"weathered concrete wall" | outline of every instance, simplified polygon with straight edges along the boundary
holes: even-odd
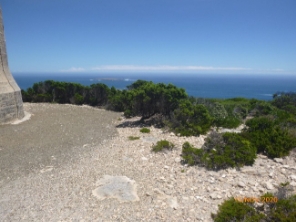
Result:
[[[5,41],[2,14],[1,7],[0,10],[0,124],[6,123],[18,119],[23,118],[24,116],[23,104],[20,89],[14,79],[9,70]]]

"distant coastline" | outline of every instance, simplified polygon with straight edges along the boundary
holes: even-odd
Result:
[[[221,98],[221,99],[238,97],[253,98],[264,100],[271,100],[274,92],[281,91],[295,91],[296,80],[296,76],[289,75],[285,76],[265,75],[229,75],[225,74],[209,75],[197,75],[195,76],[191,74],[178,75],[158,74],[106,74],[74,74],[64,73],[56,74],[40,73],[39,75],[27,73],[28,74],[12,73],[15,79],[21,89],[26,89],[30,87],[35,83],[50,79],[57,81],[73,82],[82,84],[83,85],[89,85],[97,83],[101,83],[105,84],[109,87],[113,86],[118,89],[124,89],[133,82],[140,79],[152,81],[156,83],[171,83],[177,86],[185,89],[189,96],[208,98]]]

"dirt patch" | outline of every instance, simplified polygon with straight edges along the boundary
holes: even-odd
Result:
[[[13,179],[19,177],[26,175],[34,170],[43,171],[58,167],[76,159],[82,154],[89,151],[91,146],[95,146],[109,139],[117,133],[115,128],[111,126],[112,121],[118,118],[120,114],[90,107],[69,105],[49,104],[34,104],[24,103],[24,109],[32,115],[30,120],[14,125],[0,125],[0,186]]]

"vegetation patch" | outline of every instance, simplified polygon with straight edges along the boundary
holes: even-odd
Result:
[[[177,133],[175,134],[180,134],[182,136],[197,136],[201,134],[205,134],[210,128],[212,124],[213,119],[204,105],[198,104],[193,104],[188,100],[183,100],[185,101],[181,101],[178,107],[172,114],[170,120],[170,128],[171,128]]]
[[[296,146],[296,141],[295,137],[290,134],[287,129],[284,129],[277,125],[275,120],[271,117],[257,117],[247,121],[246,124],[248,128],[243,135],[257,148],[257,152],[265,155],[271,158],[277,158],[282,157],[288,155],[290,151]]]
[[[195,101],[199,104],[203,104],[206,107],[213,119],[213,121],[212,125],[217,126],[215,127],[232,128],[236,128],[242,123],[244,118],[247,116],[250,109],[250,100],[243,98],[234,98],[230,99],[224,99],[226,100],[218,99],[198,99]]]
[[[141,130],[140,128],[140,132],[143,133],[150,133],[150,129],[146,128],[142,128]]]
[[[129,135],[128,139],[134,141],[132,140],[136,140],[140,139],[140,137],[130,136]]]
[[[79,105],[85,104],[93,106],[99,106],[113,111],[124,112],[125,117],[141,116],[143,122],[152,118],[158,115],[157,121],[151,124],[167,127],[172,131],[183,136],[198,136],[206,133],[213,127],[236,128],[242,123],[246,121],[246,117],[254,117],[246,122],[247,128],[242,136],[222,136],[225,144],[211,150],[205,149],[201,154],[197,155],[191,150],[193,155],[192,160],[186,159],[191,163],[200,161],[207,166],[214,162],[213,168],[217,167],[230,166],[244,164],[250,164],[248,158],[242,161],[240,154],[243,151],[238,147],[246,147],[248,153],[252,150],[251,146],[257,148],[257,152],[265,154],[270,158],[281,157],[288,155],[291,149],[296,147],[296,92],[279,92],[274,94],[272,101],[264,101],[253,99],[240,98],[222,99],[210,99],[189,97],[183,88],[179,88],[171,84],[155,83],[149,81],[139,80],[133,83],[123,90],[119,90],[114,87],[109,88],[107,85],[100,83],[84,86],[80,84],[49,80],[37,83],[26,90],[22,90],[22,97],[24,102],[44,102],[59,103],[63,104],[67,103]],[[230,157],[229,153],[236,153],[235,157]],[[148,133],[148,130],[142,129],[141,132]],[[196,158],[201,155],[204,158]],[[247,154],[247,158],[251,155]]]
[[[166,140],[160,140],[162,141],[158,141],[156,145],[152,146],[152,151],[157,152],[163,151],[164,149],[171,150],[174,148],[174,144]]]
[[[286,111],[294,115],[296,115],[296,92],[278,92],[274,94],[273,97],[272,105],[276,106],[276,107]]]
[[[256,157],[256,149],[249,141],[244,138],[239,134],[233,133],[227,133],[221,134],[214,132],[208,136],[205,142],[204,146],[200,149],[195,148],[187,142],[183,144],[182,151],[182,157],[185,163],[189,165],[200,165],[212,170],[216,170],[225,169],[231,167],[241,167],[245,165],[252,165]]]
[[[268,216],[269,221],[291,221],[296,221],[296,195],[294,195],[284,199],[280,199],[277,203],[271,206],[270,212]]]
[[[216,222],[236,221],[253,222],[259,222],[266,217],[262,214],[258,212],[252,207],[246,203],[238,201],[233,198],[230,199],[225,201],[219,206],[219,208],[217,214],[213,214],[211,215],[212,219]]]
[[[296,221],[296,195],[289,196],[282,198],[276,197],[270,193],[266,193],[258,199],[264,200],[264,207],[257,207],[253,204],[259,201],[250,201],[246,198],[239,199],[231,198],[225,201],[220,205],[217,213],[211,215],[213,220],[216,222],[233,221],[261,222],[265,221],[268,222],[279,221],[284,222],[289,222]],[[277,200],[275,201],[268,201],[270,200]]]

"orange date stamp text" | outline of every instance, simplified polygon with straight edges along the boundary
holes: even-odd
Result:
[[[235,201],[245,203],[256,203],[254,202],[259,203],[276,203],[278,202],[278,198],[276,197],[267,197],[263,196],[259,197],[252,197],[240,196],[236,196],[238,197],[234,197]]]

